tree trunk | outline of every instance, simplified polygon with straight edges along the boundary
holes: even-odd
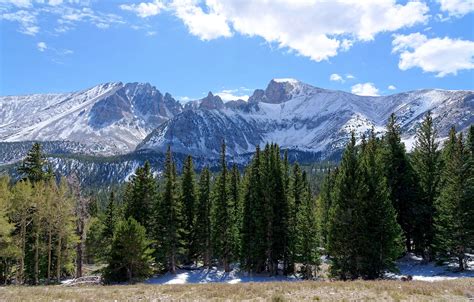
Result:
[[[23,284],[24,282],[24,272],[25,258],[26,238],[26,220],[22,218],[21,225],[20,235],[21,237],[21,249],[20,262],[18,276],[18,280],[19,284]]]
[[[60,283],[61,273],[61,245],[62,243],[61,236],[58,237],[57,253],[57,257],[56,272],[56,278],[58,283]]]
[[[50,283],[51,277],[51,267],[52,249],[52,234],[51,227],[48,232],[48,257],[47,274],[47,283]]]
[[[35,260],[34,266],[35,284],[35,285],[39,284],[39,231],[37,231],[35,237],[35,251],[34,262]]]

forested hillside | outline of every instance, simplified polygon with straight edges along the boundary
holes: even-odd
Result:
[[[357,142],[353,132],[337,168],[329,163],[303,167],[296,163],[291,165],[287,153],[276,144],[257,147],[250,163],[242,169],[226,157],[226,143],[222,140],[220,170],[212,172],[206,166],[197,174],[191,155],[184,159],[182,167],[178,168],[172,150],[168,148],[161,173],[153,173],[153,166],[147,161],[129,177],[124,187],[110,187],[104,203],[104,192],[86,190],[80,186],[81,180],[75,175],[60,175],[46,159],[40,144],[35,143],[18,169],[19,181],[0,177],[0,281],[5,284],[36,284],[57,283],[66,278],[83,276],[83,264],[97,264],[106,283],[139,281],[155,274],[176,273],[178,269],[217,266],[227,272],[238,269],[252,274],[293,275],[305,279],[317,279],[322,255],[329,258],[331,278],[344,280],[385,278],[386,273],[398,270],[395,261],[409,252],[419,255],[426,261],[456,262],[458,271],[466,269],[467,257],[474,249],[474,129],[471,125],[466,136],[452,128],[448,139],[439,147],[436,126],[429,112],[417,130],[414,151],[408,154],[401,140],[401,130],[394,114],[389,118],[384,136],[378,138],[372,130]],[[309,175],[315,169],[325,174],[322,183],[315,181],[321,174]]]

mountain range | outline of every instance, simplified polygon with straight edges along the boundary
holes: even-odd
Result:
[[[163,93],[149,83],[106,83],[82,91],[62,94],[41,94],[0,97],[0,164],[11,164],[23,157],[32,141],[42,141],[48,154],[108,156],[132,156],[139,153],[141,157],[161,155],[169,145],[176,153],[189,154],[204,161],[212,161],[218,156],[222,140],[226,141],[228,156],[241,158],[255,150],[255,146],[275,141],[284,149],[303,154],[310,154],[313,159],[337,158],[353,130],[359,136],[373,128],[378,135],[383,135],[386,121],[391,113],[395,113],[400,121],[403,139],[408,150],[413,148],[415,131],[427,111],[431,111],[441,139],[447,136],[450,127],[454,125],[459,132],[474,123],[474,90],[453,90],[425,89],[384,96],[361,96],[342,91],[323,89],[292,79],[272,79],[265,89],[256,89],[247,101],[237,100],[225,102],[218,96],[210,92],[205,98],[183,104],[175,99],[168,93]]]

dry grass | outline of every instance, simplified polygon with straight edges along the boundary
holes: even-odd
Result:
[[[0,288],[0,301],[243,301],[384,301],[472,301],[474,297],[474,279],[464,279],[430,283],[426,282],[373,281],[333,282],[320,281],[305,282],[248,283],[235,285],[223,284],[165,285],[147,285],[143,284],[131,285],[72,287],[55,286],[25,287],[12,286]]]

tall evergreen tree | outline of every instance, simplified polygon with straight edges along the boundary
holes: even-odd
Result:
[[[472,229],[473,197],[465,194],[467,182],[472,175],[469,175],[469,171],[466,167],[465,162],[467,161],[468,155],[461,134],[457,137],[453,127],[450,132],[449,138],[446,142],[443,151],[443,158],[444,168],[441,177],[441,185],[439,197],[435,201],[436,210],[435,221],[435,229],[434,248],[440,258],[444,260],[454,257],[458,260],[459,270],[464,270],[466,259],[465,253],[474,246],[474,230]]]
[[[432,252],[431,248],[434,234],[433,222],[435,210],[434,206],[434,202],[438,195],[439,172],[440,164],[440,154],[438,148],[438,144],[436,141],[437,133],[433,124],[432,115],[428,111],[416,134],[416,139],[413,157],[413,166],[419,180],[419,200],[415,216],[416,218],[413,237],[415,245],[416,251],[421,254],[424,260],[429,261],[432,259]]]
[[[261,155],[260,148],[257,146],[254,157],[246,172],[244,194],[243,224],[242,229],[242,252],[241,250],[243,268],[249,272],[262,272],[264,268],[266,257],[265,253],[266,249],[266,224],[264,218],[264,208],[263,204],[264,196],[264,188],[262,187],[261,162]]]
[[[164,188],[160,204],[158,210],[159,222],[156,234],[158,240],[159,260],[163,261],[163,266],[170,272],[175,274],[178,262],[178,258],[181,252],[182,247],[183,229],[182,206],[177,194],[176,173],[175,163],[174,163],[170,147],[169,146],[167,151],[164,175]]]
[[[8,217],[11,200],[10,201],[11,195],[9,185],[9,177],[0,177],[0,284],[6,284],[12,277],[13,267],[13,263],[17,256],[18,251],[14,244],[13,239],[14,224],[10,222]]]
[[[150,233],[153,210],[153,207],[158,197],[158,190],[157,183],[151,171],[151,167],[148,161],[146,161],[143,167],[138,167],[135,172],[135,174],[130,179],[127,185],[127,188],[124,200],[125,204],[125,218],[132,217],[139,223]]]
[[[360,208],[359,218],[362,224],[360,241],[358,243],[358,269],[361,276],[366,279],[373,279],[382,277],[385,271],[396,271],[395,261],[401,254],[402,250],[401,237],[401,229],[396,219],[396,212],[390,199],[389,190],[384,173],[382,147],[372,130],[371,136],[363,148],[360,158],[360,166],[364,191],[361,191]]]
[[[105,209],[104,226],[102,233],[102,237],[106,242],[110,243],[113,238],[113,233],[115,229],[117,218],[116,220],[115,198],[115,194],[113,190],[110,193],[110,194],[106,210]]]
[[[316,204],[312,196],[307,180],[303,176],[304,184],[304,191],[302,201],[297,209],[296,224],[296,234],[292,234],[296,240],[296,244],[295,248],[296,252],[296,260],[302,264],[301,273],[304,279],[313,279],[320,263],[318,248],[319,248],[319,240],[317,231],[316,208]]]
[[[195,225],[197,249],[197,253],[202,259],[205,267],[209,267],[211,259],[212,252],[211,237],[211,207],[210,184],[210,173],[208,168],[204,168],[201,173],[200,178],[199,184],[199,188],[196,225]]]
[[[325,176],[322,183],[320,193],[317,200],[317,208],[316,206],[317,214],[317,220],[321,247],[327,248],[328,237],[329,221],[329,217],[330,209],[332,205],[332,193],[333,195],[335,177],[337,172],[337,169],[333,171],[329,170]]]
[[[392,113],[389,119],[386,127],[387,131],[384,137],[383,160],[384,170],[384,174],[387,180],[388,187],[391,201],[397,213],[397,221],[402,228],[405,240],[405,247],[407,251],[411,251],[411,246],[413,238],[413,231],[416,209],[416,205],[417,181],[411,164],[406,153],[404,144],[401,141],[401,131],[396,116]]]
[[[240,173],[238,169],[236,164],[233,164],[230,174],[229,185],[229,197],[230,201],[229,204],[230,208],[231,226],[230,235],[231,233],[231,246],[232,251],[233,259],[238,259],[240,252],[240,231],[242,227],[242,214],[243,209],[241,195]]]
[[[195,179],[192,157],[188,156],[185,161],[181,181],[181,202],[183,206],[184,234],[183,240],[185,245],[186,255],[186,262],[191,263],[195,261],[196,253],[196,236],[194,227],[196,218],[195,212],[196,202]]]
[[[223,141],[221,151],[221,171],[218,177],[215,185],[214,200],[213,227],[214,237],[214,253],[220,260],[224,268],[225,272],[230,272],[230,263],[232,260],[232,235],[231,220],[232,222],[230,200],[228,192],[228,181],[226,157],[226,145]]]
[[[115,230],[110,253],[108,260],[108,264],[104,271],[104,277],[107,282],[113,282],[134,281],[143,279],[151,275],[152,251],[150,248],[150,242],[147,237],[145,228],[139,224],[134,218],[128,218],[127,220],[123,220],[118,223]]]
[[[357,247],[360,239],[361,223],[359,215],[360,215],[360,194],[363,184],[360,180],[360,171],[358,163],[358,154],[356,146],[356,140],[353,132],[350,141],[345,149],[335,183],[334,197],[330,215],[328,237],[328,251],[332,260],[331,271],[332,275],[344,280],[357,278],[358,274],[357,265],[358,251]]]
[[[27,178],[31,183],[35,183],[49,178],[50,174],[48,171],[48,164],[42,150],[40,143],[34,143],[32,147],[28,152],[25,158],[18,169],[19,174],[25,179]]]
[[[295,272],[295,263],[297,260],[297,237],[296,235],[298,231],[298,213],[299,209],[303,203],[306,194],[305,189],[305,183],[302,170],[297,162],[293,167],[292,172],[290,179],[289,191],[287,195],[289,203],[289,215],[288,222],[289,234],[292,234],[289,238],[289,242],[288,253],[285,269],[285,274],[290,274]]]

